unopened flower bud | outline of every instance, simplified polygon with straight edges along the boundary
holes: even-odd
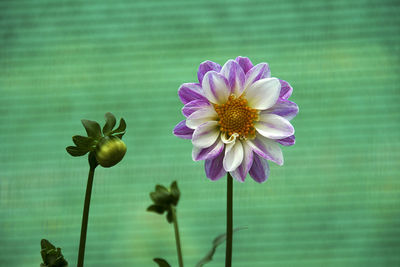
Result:
[[[106,167],[111,167],[115,165],[122,160],[126,152],[127,148],[125,144],[122,140],[117,137],[105,137],[99,142],[96,148],[96,159],[101,166]]]

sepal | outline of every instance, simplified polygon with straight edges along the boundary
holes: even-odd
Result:
[[[97,122],[89,120],[83,119],[81,121],[87,133],[88,137],[92,137],[92,138],[96,139],[100,137],[101,137],[101,131],[100,126]]]

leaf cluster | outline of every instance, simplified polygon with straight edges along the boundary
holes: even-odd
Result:
[[[64,258],[61,252],[61,248],[57,248],[53,245],[47,240],[42,238],[41,243],[41,254],[43,261],[40,266],[43,267],[67,267],[68,263]]]
[[[150,197],[154,203],[148,207],[146,211],[162,214],[165,212],[167,213],[166,218],[169,223],[173,222],[172,208],[176,207],[178,203],[180,196],[180,192],[176,181],[173,181],[171,184],[169,189],[162,185],[156,185],[155,191],[150,193]]]
[[[76,157],[85,155],[86,153],[95,151],[97,145],[103,138],[108,137],[117,137],[121,140],[125,133],[126,127],[126,121],[122,118],[120,119],[119,126],[113,130],[116,124],[116,118],[112,113],[108,112],[105,115],[106,122],[102,129],[99,124],[95,121],[88,120],[84,119],[81,121],[87,133],[87,136],[76,135],[71,138],[76,146],[68,146],[66,149],[68,153],[72,156]]]

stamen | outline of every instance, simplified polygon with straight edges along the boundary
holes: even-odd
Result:
[[[220,131],[228,135],[228,138],[234,134],[234,132],[238,134],[240,139],[245,139],[254,136],[255,134],[254,122],[258,120],[258,110],[251,108],[247,106],[247,100],[242,97],[237,98],[233,95],[231,95],[226,103],[221,105],[215,104],[214,108],[218,115],[219,119]]]

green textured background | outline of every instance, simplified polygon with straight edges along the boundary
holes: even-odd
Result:
[[[284,148],[285,166],[279,167],[272,163],[269,181],[260,185],[249,179],[243,184],[234,183],[234,225],[249,227],[234,236],[233,266],[395,266],[400,264],[400,75],[400,6],[398,1],[201,1],[26,1],[0,1],[0,266],[40,266],[40,238],[47,238],[62,249],[71,266],[76,266],[82,212],[88,167],[86,158],[73,158],[66,153],[65,146],[72,145],[71,136],[85,133],[79,119],[84,118],[103,122],[103,114],[108,111],[126,119],[128,126],[124,139],[128,147],[127,155],[118,167],[96,170],[90,214],[85,266],[155,266],[152,257],[164,257],[177,267],[173,229],[163,217],[144,211],[150,203],[148,195],[156,183],[168,184],[176,179],[182,191],[178,214],[186,266],[192,266],[208,251],[212,238],[225,231],[225,179],[213,183],[205,178],[202,162],[191,162],[191,142],[173,137],[172,129],[182,118],[177,92],[180,83],[196,81],[198,64],[207,59],[222,63],[239,55],[250,57],[253,63],[269,62],[273,76],[289,81],[295,89],[292,98],[300,107],[300,114],[293,120],[297,142],[295,146]],[[210,267],[223,266],[224,247],[220,246]]]

